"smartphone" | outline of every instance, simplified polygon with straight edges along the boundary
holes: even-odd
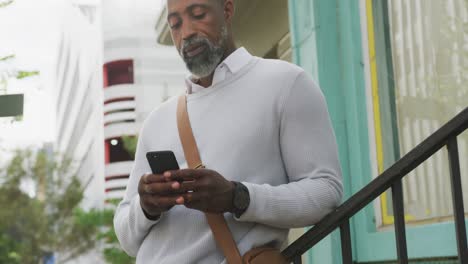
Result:
[[[178,170],[179,166],[175,156],[173,152],[171,151],[155,151],[151,152],[147,152],[146,156],[149,164],[151,168],[153,174],[162,174],[167,171],[174,170]]]

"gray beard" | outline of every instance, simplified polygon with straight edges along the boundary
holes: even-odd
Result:
[[[215,44],[211,42],[207,39],[202,37],[196,37],[185,42],[183,44],[179,52],[186,65],[187,69],[197,78],[206,77],[213,73],[223,57],[225,52],[225,48],[228,36],[227,29],[224,25],[221,30],[221,34],[220,41]],[[205,50],[199,54],[193,57],[187,57],[184,51],[186,47],[195,44],[201,44],[205,45]]]

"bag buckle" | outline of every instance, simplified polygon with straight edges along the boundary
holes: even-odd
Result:
[[[207,168],[201,163],[199,164],[195,167],[193,168],[196,169],[202,169]]]

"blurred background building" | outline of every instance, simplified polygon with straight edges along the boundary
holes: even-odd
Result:
[[[55,73],[56,117],[56,151],[67,154],[74,160],[78,176],[86,186],[83,208],[103,208],[106,202],[113,199],[120,200],[123,196],[133,161],[131,150],[124,146],[124,138],[135,138],[146,116],[162,102],[184,90],[185,67],[175,49],[157,43],[154,28],[160,7],[159,1],[141,0],[137,1],[115,0],[111,1],[91,0],[71,0],[68,8],[63,13]],[[99,263],[103,262],[97,249],[91,253],[74,260],[74,263]]]
[[[57,139],[56,150],[71,156],[75,160],[79,177],[87,184],[85,207],[102,207],[106,200],[122,198],[133,162],[132,154],[124,146],[122,137],[137,136],[142,123],[146,116],[162,102],[171,96],[184,90],[185,69],[176,51],[172,48],[159,45],[156,41],[154,27],[160,5],[157,1],[142,0],[138,1],[104,1],[72,0],[73,8],[64,14],[56,71],[57,77],[56,83]]]
[[[102,6],[103,32],[103,110],[104,120],[103,124],[105,153],[105,185],[106,199],[122,199],[133,162],[133,158],[124,145],[122,137],[127,136],[137,136],[142,123],[147,115],[156,107],[171,96],[184,91],[185,67],[176,50],[157,43],[154,27],[160,7],[159,1],[145,0],[133,1],[120,0],[116,1],[103,1]]]
[[[464,0],[416,0],[412,1],[396,0],[389,1],[371,0],[344,1],[336,0],[296,0],[282,1],[238,0],[233,28],[239,46],[244,46],[253,54],[261,57],[282,59],[300,65],[319,83],[326,97],[338,141],[347,198],[358,191],[468,105],[468,3]],[[447,153],[444,149],[431,158],[407,177],[403,181],[405,214],[409,257],[422,263],[456,263],[457,248],[454,228]],[[359,213],[351,220],[351,231],[353,239],[353,258],[356,263],[394,263],[396,252],[390,192],[386,193]],[[339,235],[336,231],[302,257],[305,263],[341,263]],[[158,20],[156,28],[159,42],[165,45],[172,45],[164,9]],[[465,160],[468,155],[468,133],[464,132],[458,142],[461,160]],[[468,162],[461,162],[464,193],[468,190]],[[304,231],[299,229],[291,232],[290,241],[294,239]],[[468,195],[463,198],[468,204]]]
[[[56,111],[56,136],[55,147],[56,151],[66,154],[73,160],[79,177],[86,186],[85,193],[84,207],[102,207],[102,202],[104,198],[104,162],[103,139],[102,72],[102,44],[101,29],[102,21],[100,13],[101,7],[99,1],[71,1],[72,5],[65,5],[60,20],[62,22],[56,61],[55,74],[55,84],[53,93],[56,97],[55,103]]]

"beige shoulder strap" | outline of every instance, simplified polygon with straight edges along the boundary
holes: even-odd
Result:
[[[187,105],[186,96],[184,95],[179,97],[177,109],[177,120],[178,130],[184,153],[189,168],[198,168],[203,167],[191,126],[187,110]],[[242,260],[236,244],[223,215],[219,214],[205,213],[207,220],[217,244],[221,249],[229,264],[241,264]]]

